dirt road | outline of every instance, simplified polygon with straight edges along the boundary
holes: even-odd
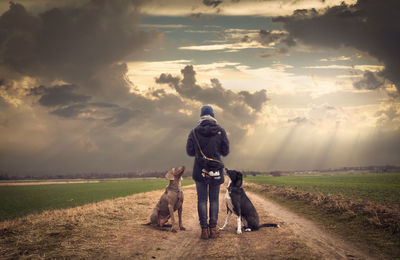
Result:
[[[307,259],[318,258],[319,255],[314,253],[293,234],[291,230],[284,226],[280,229],[272,228],[264,228],[259,231],[250,233],[244,233],[240,236],[235,233],[236,227],[236,219],[232,217],[228,226],[221,234],[221,239],[201,241],[196,205],[195,190],[194,186],[184,187],[183,221],[186,230],[174,233],[156,230],[147,226],[143,227],[140,224],[148,221],[148,216],[162,192],[151,192],[155,195],[150,204],[146,203],[147,207],[143,216],[139,221],[131,221],[120,236],[119,240],[114,244],[115,246],[107,248],[107,252],[104,252],[105,256],[115,256],[116,252],[118,258],[128,258],[132,257],[146,259],[195,259],[204,258],[208,259],[213,258],[223,259],[227,258],[246,259],[285,259],[289,258],[296,259]],[[277,222],[278,220],[268,216],[259,200],[255,201],[262,220],[266,222]],[[226,215],[226,208],[221,206],[220,208],[219,223],[221,227]],[[223,194],[220,195],[220,205],[223,205]],[[225,188],[221,188],[221,192],[225,193]]]
[[[318,252],[325,259],[372,259],[374,258],[365,254],[350,243],[316,226],[313,222],[294,213],[274,202],[256,195],[250,193],[252,199],[254,203],[257,203],[265,209],[267,209],[270,215],[282,221],[287,228],[291,229],[298,238],[305,242],[308,247],[312,248],[314,252]]]
[[[249,196],[257,208],[262,223],[279,223],[281,228],[264,228],[255,232],[246,232],[241,235],[235,234],[236,218],[232,217],[225,231],[221,232],[221,239],[201,240],[196,207],[195,186],[184,187],[185,200],[183,207],[183,219],[186,230],[175,233],[157,230],[141,224],[147,222],[152,209],[161,195],[162,191],[149,192],[83,206],[71,209],[50,211],[13,221],[0,223],[0,258],[7,258],[24,256],[45,257],[113,258],[123,259],[127,258],[142,259],[224,259],[228,258],[243,259],[368,259],[358,251],[344,242],[327,234],[309,222],[269,201],[254,194],[248,192]],[[219,223],[221,227],[226,215],[222,199],[226,190],[223,186],[221,193]]]

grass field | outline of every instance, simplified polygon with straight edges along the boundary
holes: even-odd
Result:
[[[329,173],[292,175],[276,177],[268,176],[248,176],[245,181],[264,185],[266,186],[249,186],[250,189],[309,219],[315,223],[362,248],[365,252],[375,254],[377,259],[399,259],[400,251],[400,173],[365,173],[343,172],[341,173]]]
[[[267,184],[282,187],[286,187],[295,188],[299,190],[314,193],[318,193],[336,195],[340,194],[344,197],[363,201],[370,201],[384,205],[400,207],[400,174],[396,173],[336,173],[332,174],[308,175],[293,175],[276,177],[268,176],[248,176],[245,180],[249,182],[253,182],[259,184]]]
[[[164,179],[116,179],[112,180],[101,180],[97,183],[82,183],[56,184],[17,186],[0,186],[0,221],[26,215],[32,213],[37,213],[46,210],[74,207],[83,204],[121,197],[143,192],[161,189],[167,187],[168,181]],[[190,179],[182,181],[182,185],[188,185],[194,182]]]

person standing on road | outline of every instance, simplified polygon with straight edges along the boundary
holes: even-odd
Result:
[[[202,158],[201,151],[203,152],[206,157],[219,161],[221,156],[227,156],[229,152],[229,142],[225,131],[222,127],[218,125],[217,121],[214,116],[214,112],[212,106],[202,106],[199,123],[195,129],[189,133],[186,148],[187,154],[190,156],[195,156],[193,171],[193,175],[192,176],[196,184],[198,207],[198,212],[201,229],[201,239],[215,238],[219,237],[219,232],[216,226],[217,226],[219,206],[219,196],[220,186],[224,181],[223,168],[218,170],[208,171],[199,165],[201,165],[200,159]],[[209,220],[208,222],[207,209],[207,205],[208,197],[210,202],[209,211]]]

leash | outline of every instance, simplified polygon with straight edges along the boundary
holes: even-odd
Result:
[[[192,130],[195,141],[199,150],[201,154],[204,159],[208,159],[203,152],[200,145],[198,140],[197,137],[197,136],[194,129]],[[209,172],[204,172],[202,169],[202,176],[205,178],[211,179],[212,177],[207,173]]]
[[[197,136],[194,129],[192,130],[194,137],[194,138],[201,154],[203,158],[208,159],[210,158],[206,157],[201,148],[199,142],[197,138]]]

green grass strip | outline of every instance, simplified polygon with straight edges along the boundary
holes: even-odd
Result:
[[[167,185],[168,181],[164,179],[119,179],[117,180],[104,180],[97,183],[56,184],[52,184],[31,186],[0,186],[0,220],[9,219],[47,210],[57,209],[73,207],[89,203],[96,202],[108,199],[112,199],[149,191],[164,189]],[[183,181],[182,185],[189,185],[194,183],[192,180],[188,179]]]
[[[253,182],[259,184],[267,184],[277,186],[294,188],[307,192],[337,195],[341,195],[346,198],[357,199],[363,201],[370,201],[389,206],[395,206],[400,207],[400,173],[372,173],[358,174],[336,173],[334,174],[306,175],[292,175],[276,177],[268,176],[248,176],[245,181]]]

